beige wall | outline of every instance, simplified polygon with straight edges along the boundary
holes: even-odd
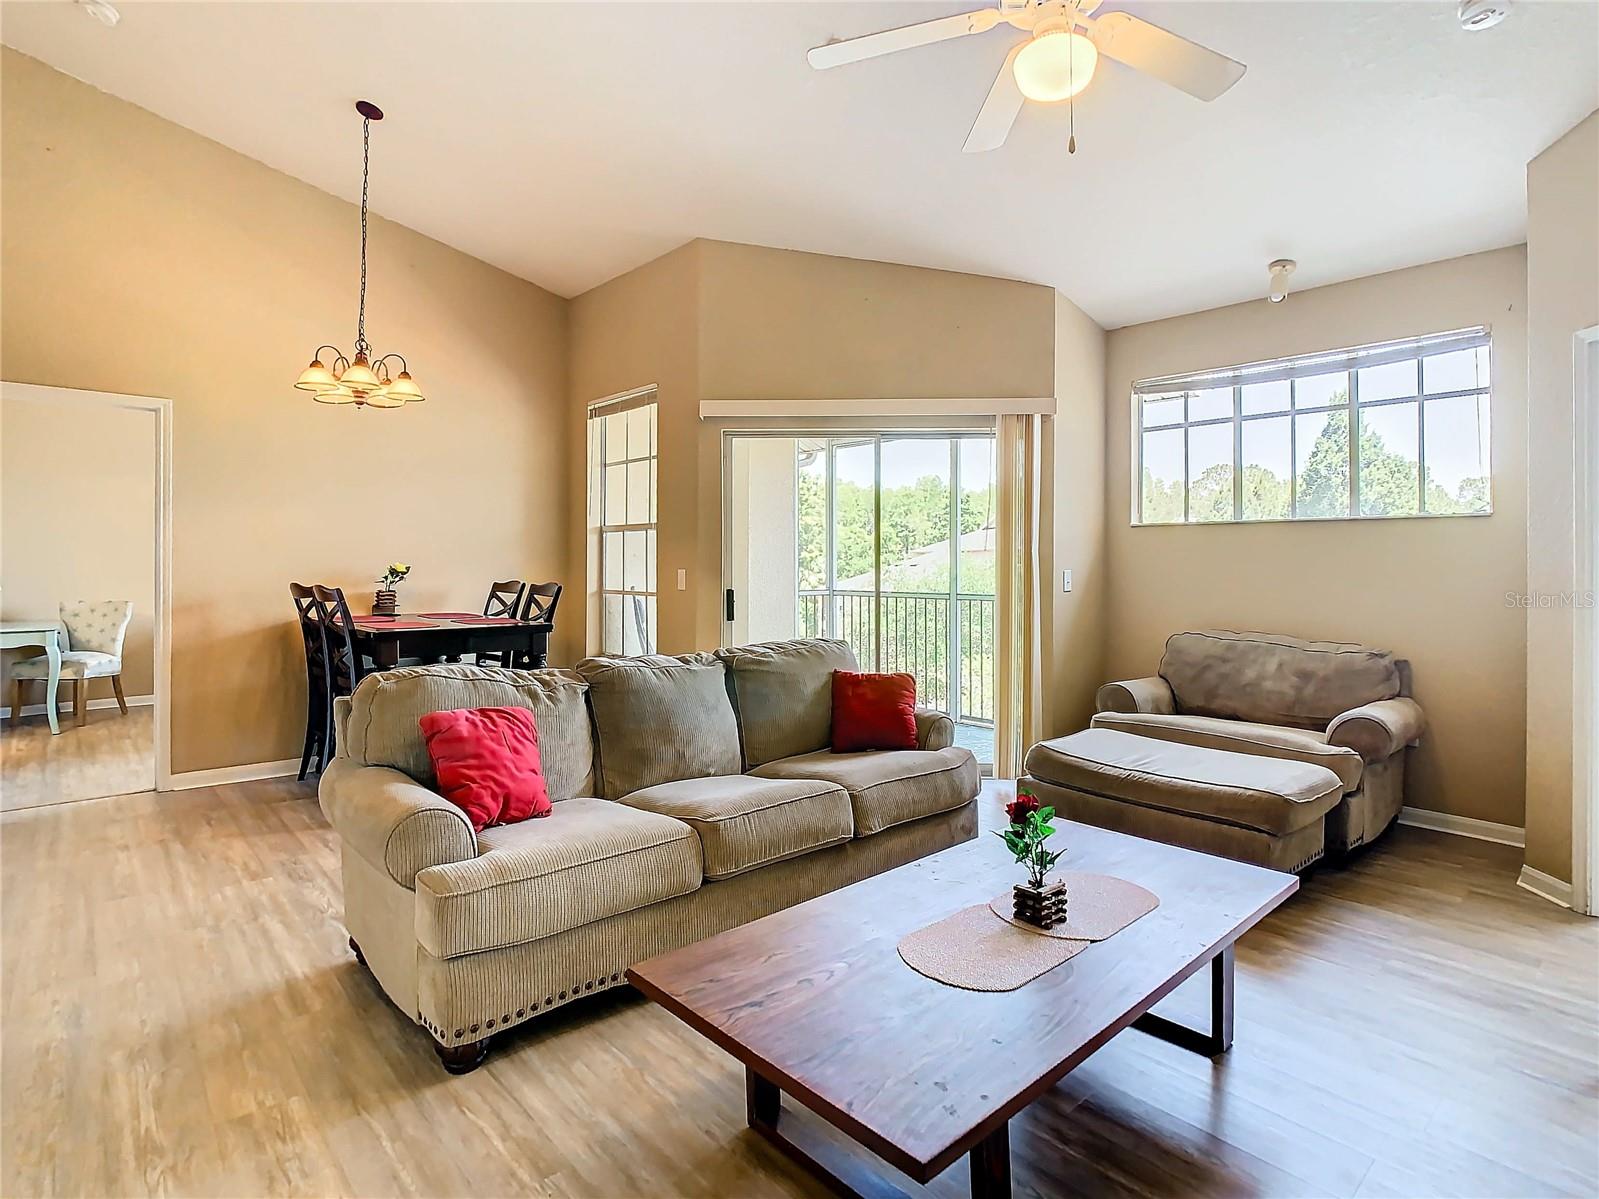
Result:
[[[493,578],[559,578],[569,558],[565,517],[570,495],[565,302],[543,290],[380,218],[372,221],[369,331],[379,350],[401,350],[430,398],[424,405],[386,412],[317,406],[290,386],[317,343],[353,337],[358,219],[355,207],[6,49],[1,80],[0,278],[5,300],[0,327],[0,375],[9,380],[171,398],[174,402],[173,769],[178,772],[298,757],[303,728],[305,666],[286,588],[291,579],[344,585],[363,608],[382,564],[399,557],[415,564],[402,601],[409,607],[476,608]],[[384,140],[374,132],[373,196],[382,206]],[[352,119],[327,135],[349,136],[352,170],[357,169],[358,130]],[[574,655],[575,637],[563,627],[554,648],[558,659]]]
[[[569,409],[575,424],[568,438],[573,471],[568,485],[571,558],[567,573],[574,579],[587,579],[585,405],[607,396],[653,384],[658,388],[658,636],[660,653],[680,653],[696,648],[693,603],[699,591],[719,586],[712,575],[702,587],[697,564],[699,474],[697,457],[699,256],[697,243],[686,244],[571,301]],[[585,611],[581,595],[574,595],[568,615],[582,614],[586,619],[588,649],[598,648],[596,614]],[[677,591],[674,577],[679,567],[688,571],[689,590]]]
[[[1572,335],[1599,323],[1599,114],[1595,112],[1528,165],[1528,322],[1530,438],[1529,445],[1529,532],[1526,589],[1531,596],[1556,597],[1581,587],[1574,576],[1573,374]],[[1527,610],[1527,865],[1565,881],[1572,878],[1572,791],[1573,610],[1558,605]]]
[[[700,399],[779,400],[1042,396],[1053,394],[1054,299],[1052,290],[1036,285],[913,267],[700,240],[605,284],[573,301],[571,374],[574,411],[602,396],[653,382],[661,387],[660,538],[660,648],[667,653],[714,646],[721,641],[721,426],[698,419]],[[688,591],[672,591],[678,568],[687,570]],[[582,517],[574,513],[573,528],[581,533]]]
[[[1413,661],[1416,693],[1432,727],[1413,756],[1408,805],[1511,825],[1522,826],[1525,788],[1526,624],[1523,612],[1505,600],[1526,582],[1526,251],[1517,246],[1306,291],[1277,306],[1258,301],[1113,331],[1109,336],[1107,380],[1106,529],[1110,572],[1107,676],[1130,677],[1154,672],[1167,634],[1205,626],[1273,630],[1307,637],[1359,641],[1390,648]],[[1478,325],[1493,327],[1492,457],[1495,511],[1488,517],[1131,528],[1131,384],[1139,379]]]
[[[1107,586],[1105,555],[1105,437],[1106,333],[1063,295],[1055,293],[1054,382],[1057,409],[1046,444],[1041,550],[1044,579],[1045,734],[1056,736],[1085,727],[1093,710],[1093,694],[1104,680]],[[1072,592],[1062,591],[1062,570],[1072,570]]]
[[[1053,394],[1053,306],[1051,289],[1014,281],[946,271],[714,241],[701,241],[700,336],[701,396],[702,400],[1041,397]]]
[[[0,619],[56,619],[60,603],[83,599],[121,599],[133,602],[133,615],[123,645],[122,689],[129,698],[153,694],[154,664],[157,453],[155,412],[102,404],[42,403],[9,397],[0,402]],[[109,679],[90,681],[91,699],[113,695]],[[6,665],[41,651],[31,648],[5,651]],[[42,702],[41,685],[31,688],[28,703]]]

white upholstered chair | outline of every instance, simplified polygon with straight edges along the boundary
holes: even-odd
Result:
[[[74,711],[77,725],[86,724],[88,680],[109,677],[120,710],[125,716],[128,709],[121,683],[123,641],[133,613],[133,605],[129,600],[80,601],[60,604],[60,616],[66,632],[61,655],[60,679],[72,682]],[[14,682],[13,723],[20,721],[27,682],[48,680],[48,658],[42,655],[16,662],[10,671]]]

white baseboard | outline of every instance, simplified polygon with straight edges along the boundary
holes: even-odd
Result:
[[[1417,808],[1403,807],[1398,818],[1399,823],[1412,826],[1520,848],[1525,846],[1525,829],[1518,827]]]
[[[119,706],[114,698],[90,699],[86,708],[91,711],[114,709]],[[153,706],[156,698],[152,695],[126,696],[126,702],[129,707]],[[42,715],[46,715],[46,706],[41,703],[25,705],[22,713],[24,717]],[[73,705],[69,700],[57,703],[58,716],[76,711]],[[12,714],[10,706],[0,706],[0,718],[10,719]]]
[[[1518,886],[1544,899],[1569,909],[1572,905],[1573,885],[1524,864],[1517,880]]]
[[[257,781],[297,775],[300,767],[300,759],[290,759],[274,762],[250,764],[173,774],[170,779],[170,785],[163,790],[187,790],[235,783]]]

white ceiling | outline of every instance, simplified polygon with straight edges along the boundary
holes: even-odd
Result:
[[[1065,154],[1066,112],[1029,106],[1001,151],[965,156],[960,144],[1015,33],[1002,29],[824,73],[810,70],[803,53],[812,44],[980,6],[976,3],[556,3],[190,4],[123,1],[121,26],[108,30],[65,0],[9,2],[0,11],[5,43],[326,190],[353,200],[359,193],[359,96],[378,101],[390,118],[374,130],[373,209],[563,295],[577,294],[697,236],[933,266],[1054,284],[1107,328],[1262,295],[1270,258],[1296,257],[1299,288],[1518,242],[1525,234],[1524,163],[1599,104],[1599,3],[1522,0],[1499,28],[1470,35],[1458,29],[1452,1],[1342,3],[1153,3],[1107,0],[1249,64],[1242,83],[1207,105],[1107,60],[1076,108],[1077,155]]]

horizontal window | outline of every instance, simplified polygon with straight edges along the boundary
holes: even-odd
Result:
[[[1136,383],[1132,391],[1136,413],[1134,522],[1144,524],[1474,515],[1491,512],[1489,450],[1490,334],[1479,328]]]

